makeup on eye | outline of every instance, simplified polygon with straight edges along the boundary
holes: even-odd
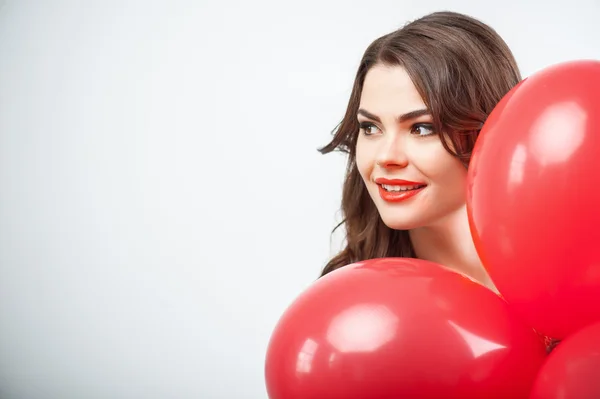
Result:
[[[374,134],[376,134],[375,133],[368,131],[373,128],[379,130],[379,128],[374,124],[370,122],[360,122],[360,132],[361,132],[366,136],[370,136]]]
[[[433,124],[428,122],[417,122],[412,125],[409,130],[411,135],[415,135],[419,137],[425,137],[435,135]],[[372,131],[374,129],[381,131],[378,126],[371,122],[365,121],[359,123],[360,128],[359,130],[363,135],[367,136],[371,136],[377,133]]]
[[[426,131],[426,133],[422,134],[417,134],[420,137],[425,137],[430,136],[435,134],[434,128],[432,123],[415,123],[411,128],[411,134],[416,134],[414,130],[418,130],[421,129]]]

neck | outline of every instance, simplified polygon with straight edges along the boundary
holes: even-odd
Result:
[[[498,292],[479,258],[474,245],[469,227],[465,205],[435,224],[410,230],[409,235],[417,258],[437,263],[464,274],[497,293]]]

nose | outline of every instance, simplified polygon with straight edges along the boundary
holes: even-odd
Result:
[[[407,166],[409,161],[405,150],[406,146],[401,135],[389,135],[387,139],[382,141],[376,160],[377,165],[383,168],[403,168]]]

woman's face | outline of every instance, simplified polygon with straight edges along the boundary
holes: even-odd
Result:
[[[366,74],[357,117],[361,127],[357,141],[356,158],[358,170],[385,224],[392,229],[406,230],[433,225],[465,205],[467,170],[459,160],[446,151],[437,132],[433,131],[432,118],[411,79],[402,67],[390,67],[376,65]]]

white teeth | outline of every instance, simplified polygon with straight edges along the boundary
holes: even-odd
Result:
[[[403,186],[391,185],[382,184],[382,186],[385,190],[397,192],[406,191],[417,189],[423,187],[422,185]]]

